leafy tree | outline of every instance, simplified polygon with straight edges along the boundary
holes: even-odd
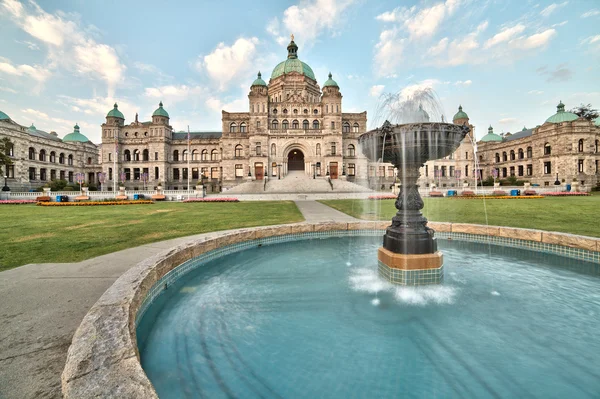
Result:
[[[13,147],[13,145],[9,138],[5,137],[0,140],[0,175],[4,176],[3,175],[5,171],[1,168],[5,165],[11,165],[13,160],[9,157],[10,151]]]
[[[593,109],[591,104],[584,105],[583,103],[569,111],[575,114],[588,120],[594,120],[600,116],[600,114],[597,109]]]

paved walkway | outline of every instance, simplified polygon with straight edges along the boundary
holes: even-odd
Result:
[[[31,264],[0,273],[0,399],[61,398],[60,377],[66,360],[66,356],[73,334],[89,309],[112,283],[127,270],[142,260],[172,247],[197,239],[210,236],[216,233],[207,233],[140,246],[76,263],[56,264]],[[307,222],[332,221],[354,221],[354,218],[314,201],[296,201]]]

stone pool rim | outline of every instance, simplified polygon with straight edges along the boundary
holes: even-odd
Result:
[[[62,391],[65,398],[111,397],[133,397],[158,398],[153,386],[141,366],[136,335],[136,315],[150,289],[165,275],[185,262],[215,249],[237,243],[271,237],[317,232],[371,230],[385,230],[390,224],[386,221],[362,221],[342,223],[323,222],[319,223],[301,223],[241,229],[231,232],[212,232],[209,236],[175,247],[143,260],[120,276],[88,311],[75,333],[68,351],[66,363],[61,377]],[[463,240],[472,241],[487,237],[494,245],[505,244],[535,251],[544,246],[565,248],[555,253],[600,264],[600,238],[589,237],[556,232],[508,227],[455,223],[428,222],[428,226],[435,230],[439,239],[449,238],[455,234]]]

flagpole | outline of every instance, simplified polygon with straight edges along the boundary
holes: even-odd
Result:
[[[190,159],[191,155],[190,148],[190,133],[189,126],[188,124],[188,129],[187,142],[188,146],[187,163],[187,182],[188,200],[190,197],[190,177],[191,173],[190,166]]]
[[[117,169],[118,148],[118,144],[117,131],[115,128],[114,132],[115,146],[115,150],[113,166],[113,171],[112,175],[113,183],[113,192],[116,197],[116,191],[116,187],[117,181],[116,182],[117,171],[116,167]]]

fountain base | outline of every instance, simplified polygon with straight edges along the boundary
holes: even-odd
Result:
[[[394,284],[411,286],[422,285],[440,284],[443,280],[443,254],[439,251],[427,254],[403,254],[395,253],[381,246],[378,251],[378,267],[380,276]]]

